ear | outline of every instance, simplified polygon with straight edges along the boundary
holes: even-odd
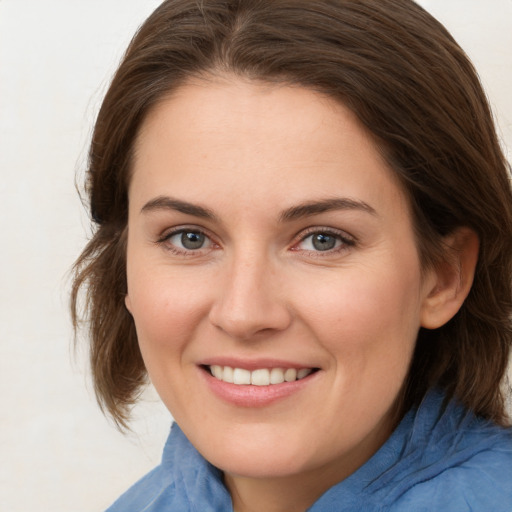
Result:
[[[443,240],[446,247],[446,257],[434,268],[426,281],[427,285],[426,296],[422,304],[421,317],[421,326],[431,330],[440,327],[449,321],[459,310],[469,293],[472,285],[479,251],[479,240],[477,235],[471,228],[461,227]]]
[[[125,296],[125,306],[130,313],[131,314],[132,314],[131,303],[130,297],[127,293]]]

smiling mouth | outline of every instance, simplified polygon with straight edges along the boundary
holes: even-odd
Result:
[[[210,373],[216,379],[227,383],[239,385],[268,386],[297,381],[305,378],[318,370],[318,368],[266,368],[256,369],[252,371],[241,368],[235,368],[228,366],[210,365],[203,368]]]

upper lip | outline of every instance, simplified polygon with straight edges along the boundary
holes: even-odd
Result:
[[[259,369],[265,369],[280,368],[285,369],[292,368],[296,369],[307,368],[317,368],[317,367],[308,363],[305,364],[300,362],[270,358],[244,359],[229,357],[213,357],[204,360],[199,363],[200,366],[212,366],[214,365],[245,369],[251,371]]]

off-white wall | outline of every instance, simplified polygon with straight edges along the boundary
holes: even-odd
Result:
[[[67,309],[68,269],[86,241],[88,225],[74,187],[75,171],[83,171],[88,138],[96,110],[109,78],[135,28],[160,0],[0,0],[0,213],[1,239],[0,262],[0,381],[3,399],[0,415],[0,511],[13,512],[85,512],[104,509],[122,490],[157,463],[171,418],[150,391],[145,402],[135,410],[134,434],[124,438],[105,420],[95,405],[83,355],[73,363],[71,344],[72,337]],[[422,4],[442,20],[474,60],[490,96],[510,158],[512,150],[512,0],[422,0]]]

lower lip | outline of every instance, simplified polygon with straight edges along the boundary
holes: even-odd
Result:
[[[235,406],[251,408],[264,407],[298,393],[314,381],[319,371],[315,372],[302,379],[291,382],[284,382],[280,384],[276,384],[264,386],[248,385],[238,385],[222,381],[214,377],[207,371],[201,368],[200,370],[207,384],[212,392],[221,399]]]

